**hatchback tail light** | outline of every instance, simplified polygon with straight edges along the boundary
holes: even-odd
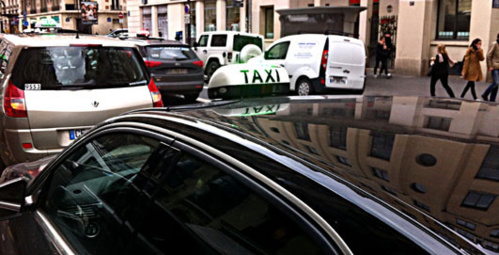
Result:
[[[146,60],[145,63],[148,68],[153,68],[161,65],[162,63],[159,61],[154,61]]]
[[[153,102],[153,107],[163,107],[164,105],[162,101],[162,97],[160,92],[157,87],[152,77],[148,86]]]
[[[232,60],[233,54],[234,53],[230,52],[229,51],[228,56],[229,61]]]
[[[9,80],[9,82],[5,91],[4,100],[4,109],[7,116],[17,118],[23,118],[27,117],[27,113],[26,106],[24,91],[18,88]]]
[[[322,58],[321,65],[324,70],[326,70],[328,57],[328,50],[324,50],[323,53]]]
[[[194,61],[193,64],[199,67],[203,68],[204,64],[205,63],[201,60],[197,61]]]

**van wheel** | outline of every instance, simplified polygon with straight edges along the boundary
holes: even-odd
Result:
[[[313,93],[313,89],[311,83],[308,79],[300,79],[297,84],[296,91],[296,93],[300,96],[305,96],[310,95]]]
[[[206,70],[207,78],[208,82],[210,81],[212,76],[215,72],[220,66],[220,64],[216,61],[212,61],[207,65]]]

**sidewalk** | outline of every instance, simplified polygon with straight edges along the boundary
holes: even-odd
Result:
[[[379,77],[374,79],[373,74],[373,68],[367,68],[367,81],[364,95],[385,95],[408,96],[430,96],[430,77],[424,76],[409,76],[392,73],[392,78],[388,79]],[[451,75],[449,78],[449,85],[453,91],[456,97],[459,97],[467,82],[458,76]],[[481,100],[481,95],[490,84],[483,82],[476,82],[475,86],[477,97]],[[439,80],[436,85],[436,97],[449,97]],[[470,91],[468,91],[464,99],[473,99]]]

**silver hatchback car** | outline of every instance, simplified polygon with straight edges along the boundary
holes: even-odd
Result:
[[[148,107],[163,107],[161,95],[147,71],[146,67],[135,46],[130,43],[104,37],[67,35],[0,35],[0,70],[1,82],[0,95],[3,106],[0,116],[0,140],[1,158],[4,165],[35,160],[60,151],[92,126],[105,119],[133,109]]]

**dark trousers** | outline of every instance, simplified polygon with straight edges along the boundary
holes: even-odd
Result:
[[[472,89],[471,90],[472,95],[475,100],[477,99],[475,88],[475,82],[473,81],[468,81],[468,83],[467,83],[465,88],[464,89],[461,94],[461,98],[463,98],[466,94],[468,90],[468,89]]]
[[[441,81],[442,85],[450,97],[454,98],[455,96],[452,90],[448,84],[448,74],[443,74],[445,75],[432,75],[431,80],[430,86],[430,90],[431,96],[435,96],[435,89],[436,83],[439,79]]]
[[[376,59],[376,63],[374,68],[374,72],[375,76],[377,74],[377,70],[379,65],[379,62],[381,62],[381,65],[380,74],[382,74],[384,69],[386,75],[387,73],[388,75],[387,60],[389,60],[385,57],[377,57]]]
[[[495,102],[498,91],[499,81],[499,69],[494,69],[491,74],[492,74],[493,81],[482,95],[482,97],[483,97],[487,98],[489,94],[491,95],[490,100],[491,102]]]

